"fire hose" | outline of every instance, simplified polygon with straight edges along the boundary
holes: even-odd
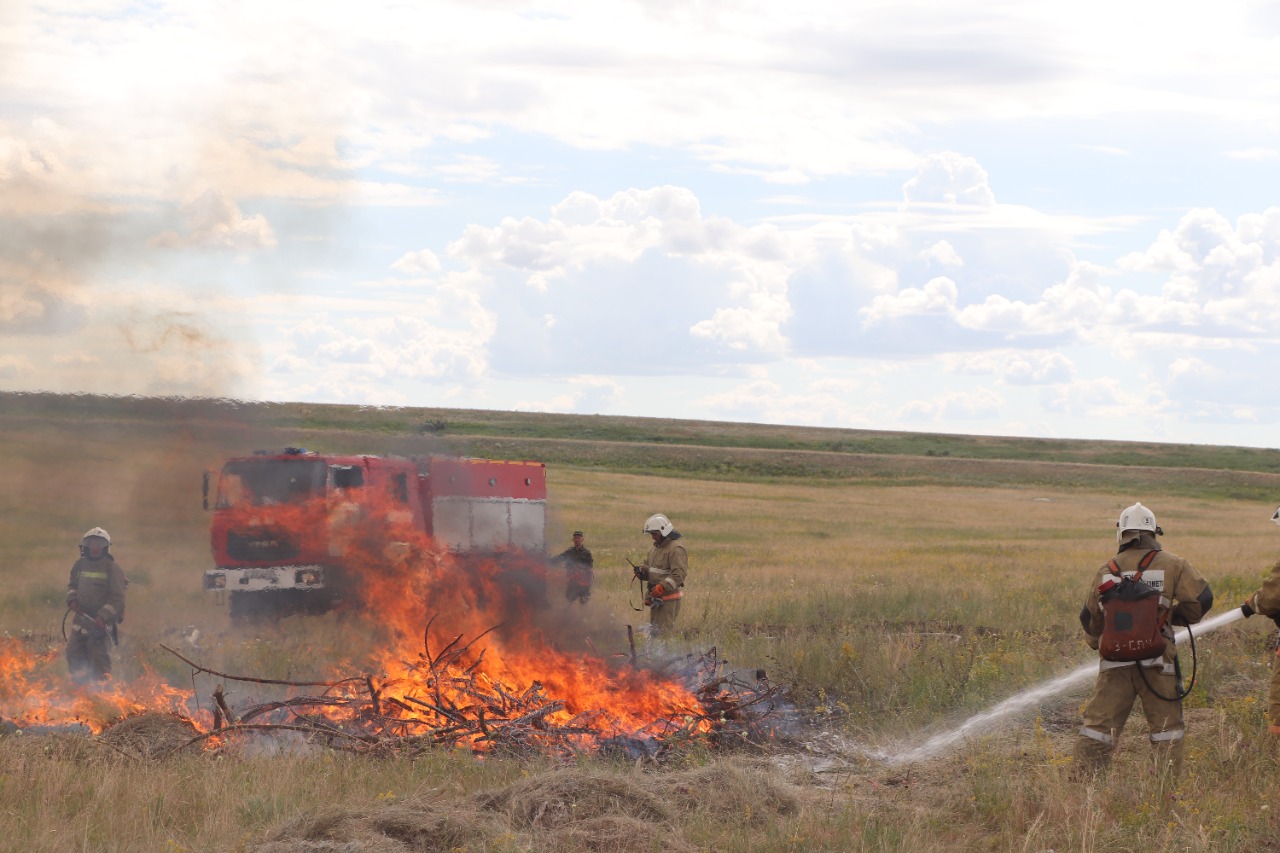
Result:
[[[1180,701],[1190,694],[1195,684],[1198,663],[1194,637],[1190,624],[1185,625],[1191,650],[1192,662],[1192,671],[1190,679],[1185,689],[1182,688],[1182,674],[1179,657],[1175,654],[1174,658],[1175,680],[1175,695],[1171,697],[1165,696],[1155,689],[1148,679],[1141,661],[1137,664],[1139,673],[1146,687],[1157,697],[1165,701],[1173,702]]]
[[[628,556],[627,561],[633,570],[633,580],[639,582],[642,595],[642,605],[643,605],[645,574],[645,567],[634,564]],[[628,595],[628,602],[634,612],[644,612],[644,606],[636,607],[634,603],[631,599],[630,585]]]
[[[118,630],[116,622],[113,620],[108,628],[105,622],[98,624],[98,620],[95,620],[94,625],[103,631],[103,636],[108,636],[111,638],[113,645],[118,647],[119,643],[118,638]],[[88,618],[78,607],[70,606],[64,613],[61,623],[61,631],[64,642],[68,640],[66,625],[68,616],[73,613],[80,615],[84,615]]]

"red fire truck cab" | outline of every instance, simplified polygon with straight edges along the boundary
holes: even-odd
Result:
[[[543,463],[439,456],[393,457],[316,454],[297,447],[278,452],[260,451],[251,456],[226,460],[215,482],[210,546],[216,567],[205,572],[204,589],[230,597],[231,616],[298,611],[324,612],[352,588],[330,499],[340,495],[342,507],[411,523],[443,546],[457,552],[489,552],[514,548],[542,553],[545,545],[546,475]],[[205,474],[205,506],[209,506],[211,474]]]

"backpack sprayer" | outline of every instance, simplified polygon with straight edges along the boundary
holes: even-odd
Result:
[[[1182,688],[1182,673],[1178,656],[1174,657],[1175,679],[1175,697],[1165,696],[1155,689],[1148,679],[1141,662],[1162,656],[1168,647],[1164,631],[1170,611],[1160,608],[1162,592],[1141,578],[1159,551],[1152,550],[1142,557],[1133,575],[1123,575],[1114,559],[1107,564],[1111,574],[1098,588],[1104,617],[1103,631],[1099,641],[1099,651],[1103,659],[1115,662],[1137,662],[1141,678],[1154,695],[1166,701],[1180,701],[1193,690],[1197,669],[1197,659],[1194,638],[1190,625],[1186,626],[1192,657],[1192,674],[1186,688]]]

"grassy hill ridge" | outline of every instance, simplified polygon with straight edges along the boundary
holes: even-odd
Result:
[[[944,434],[635,417],[412,407],[379,407],[307,403],[264,403],[212,399],[150,398],[0,392],[0,410],[6,420],[23,419],[193,424],[228,422],[299,433],[346,431],[394,439],[435,438],[453,449],[491,447],[540,449],[563,462],[566,454],[551,450],[556,439],[583,443],[571,451],[589,460],[591,444],[635,445],[645,458],[667,469],[663,459],[685,459],[706,474],[709,467],[690,448],[760,451],[807,451],[828,457],[830,461],[809,460],[811,465],[766,464],[760,454],[744,475],[779,476],[790,470],[805,477],[834,466],[839,476],[858,476],[857,470],[878,468],[839,457],[889,456],[1079,464],[1280,474],[1280,450],[1229,446]],[[659,452],[662,446],[679,450],[674,453]]]

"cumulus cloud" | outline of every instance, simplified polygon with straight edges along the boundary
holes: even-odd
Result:
[[[292,348],[272,361],[277,374],[305,368],[330,373],[336,381],[361,381],[390,379],[438,382],[474,380],[484,375],[488,367],[486,345],[496,328],[493,314],[481,305],[478,295],[467,287],[464,281],[447,281],[419,302],[415,309],[395,315],[339,317],[322,313],[284,327],[283,333]]]
[[[484,277],[492,291],[500,329],[493,342],[494,359],[506,369],[542,364],[562,371],[589,358],[620,372],[707,368],[709,358],[744,357],[749,359],[782,353],[788,344],[781,328],[792,314],[787,292],[793,245],[774,225],[745,226],[723,218],[702,216],[699,201],[687,188],[659,187],[648,190],[631,189],[604,199],[577,191],[553,207],[546,218],[505,219],[495,227],[470,226],[447,249],[448,260]]]
[[[1207,314],[1226,314],[1229,305],[1247,309],[1243,320],[1260,317],[1273,317],[1280,304],[1280,207],[1272,207],[1261,213],[1241,216],[1235,225],[1213,209],[1195,209],[1185,214],[1174,229],[1162,230],[1153,244],[1143,251],[1126,254],[1119,261],[1120,268],[1143,272],[1154,272],[1169,275],[1163,291],[1169,301],[1195,302],[1204,306]],[[1256,305],[1251,311],[1242,301],[1250,300]]]
[[[435,253],[428,249],[423,249],[406,253],[390,265],[392,268],[407,275],[416,276],[425,276],[437,273],[442,269],[439,259]]]
[[[1219,373],[1214,368],[1198,357],[1182,357],[1174,360],[1169,366],[1167,371],[1169,379],[1175,381],[1183,377],[1208,377]]]
[[[1007,363],[1002,377],[1006,383],[1018,385],[1040,385],[1070,382],[1075,378],[1076,370],[1072,361],[1057,352],[1035,357],[1018,357]]]
[[[927,248],[920,253],[920,257],[927,262],[948,267],[960,267],[964,264],[963,260],[951,243],[946,240],[941,240]]]
[[[945,277],[938,277],[931,280],[922,288],[905,288],[897,293],[877,296],[872,300],[871,305],[860,312],[865,325],[871,325],[888,318],[923,315],[955,315],[958,290],[954,281]]]
[[[1263,126],[1277,114],[1267,82],[1276,68],[1265,29],[1207,34],[1200,16],[1167,20],[1154,35],[1144,16],[1115,16],[1105,7],[1083,9],[1068,22],[1050,4],[905,10],[892,4],[853,9],[823,1],[690,12],[665,4],[556,6],[553,13],[532,15],[519,6],[441,2],[430,6],[370,1],[356,20],[341,6],[300,9],[289,5],[195,6],[176,16],[168,5],[133,7],[127,15],[77,15],[56,4],[34,6],[13,25],[4,58],[28,98],[74,103],[109,130],[107,115],[128,113],[121,126],[149,131],[115,134],[151,151],[189,145],[214,164],[303,193],[332,182],[334,166],[387,172],[414,163],[413,153],[445,141],[472,141],[507,131],[588,151],[675,148],[726,173],[748,173],[792,185],[819,177],[907,169],[915,156],[903,141],[930,124],[1065,115],[1073,119],[1131,115],[1158,105],[1163,113],[1219,116],[1237,109]],[[1217,81],[1233,98],[1195,98],[1186,82],[1185,57],[1190,44],[1196,47],[1197,79]],[[495,179],[475,156],[448,160],[468,179]],[[227,140],[191,142],[203,122]],[[127,164],[126,146],[116,143],[111,167]],[[192,127],[184,133],[153,117],[157,113]]]
[[[152,246],[171,249],[190,247],[241,251],[270,248],[276,246],[276,238],[270,225],[263,214],[244,215],[236,203],[215,190],[209,189],[185,202],[179,210],[184,226],[183,232],[166,231],[153,238]]]
[[[931,155],[925,160],[916,176],[907,181],[903,188],[904,196],[907,206],[937,204],[953,207],[965,206],[990,207],[995,205],[995,197],[989,185],[987,172],[975,159],[952,152],[945,152]]]
[[[1096,323],[1117,320],[1117,310],[1110,302],[1110,291],[1102,284],[1103,270],[1092,264],[1076,263],[1065,281],[1044,288],[1038,301],[1032,302],[1011,299],[999,293],[989,295],[980,303],[968,305],[956,312],[957,324],[969,329],[998,332],[1013,338],[1076,332]]]
[[[712,316],[693,325],[689,330],[693,336],[717,342],[732,350],[778,353],[784,352],[788,344],[780,328],[792,312],[783,294],[751,294],[747,306],[716,309]]]
[[[993,376],[1010,385],[1046,385],[1073,381],[1077,373],[1077,368],[1070,358],[1060,352],[1045,352],[1006,350],[990,350],[982,353],[947,357],[942,360],[949,372],[967,375]]]
[[[1114,116],[1144,115],[1172,159],[1189,115],[1200,128],[1243,115],[1254,128],[1275,125],[1280,109],[1268,82],[1280,68],[1268,29],[1235,14],[1171,17],[1153,35],[1147,17],[1091,6],[1066,19],[1048,4],[1001,8],[867,6],[854,11],[825,2],[718,10],[669,3],[555,6],[550,15],[489,3],[373,3],[356,16],[337,6],[143,4],[86,15],[66,3],[28,4],[0,30],[5,99],[0,109],[0,349],[7,376],[121,376],[138,376],[142,388],[215,389],[219,373],[243,387],[267,381],[273,394],[400,398],[406,388],[475,403],[502,381],[565,406],[621,406],[622,376],[695,377],[702,389],[748,378],[714,402],[747,418],[858,418],[844,380],[797,382],[866,358],[881,368],[929,364],[914,412],[925,418],[998,410],[991,397],[959,389],[946,401],[932,390],[970,375],[986,376],[1009,408],[1037,394],[1071,412],[1133,404],[1122,388],[1088,384],[1110,373],[1187,394],[1196,411],[1227,418],[1247,409],[1265,422],[1276,410],[1272,384],[1242,378],[1240,353],[1269,364],[1280,317],[1277,214],[1269,210],[1230,221],[1208,207],[1173,221],[1163,212],[1204,193],[1188,180],[1140,208],[1156,225],[1126,212],[1127,192],[1089,193],[1080,176],[1126,174],[1135,190],[1151,184],[1150,136],[1115,132]],[[1239,148],[1216,158],[1238,188],[1278,157],[1263,136],[1240,134]],[[932,146],[1008,132],[986,161]],[[287,308],[261,315],[254,293],[293,296]],[[687,189],[632,182],[695,170]],[[1029,149],[1054,167],[1020,183]],[[1084,146],[1040,132],[1068,118]],[[1117,262],[1119,240],[1151,242]],[[1219,209],[1249,209],[1240,194],[1219,202]],[[1189,45],[1197,52],[1194,86],[1185,71]],[[253,376],[258,344],[270,375]],[[805,188],[784,200],[768,185]]]

